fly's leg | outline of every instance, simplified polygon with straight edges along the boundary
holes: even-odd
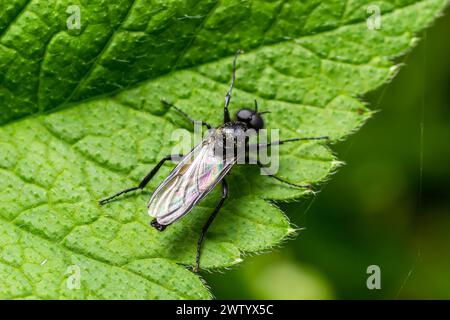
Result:
[[[329,137],[327,136],[323,136],[321,137],[315,137],[299,138],[295,138],[283,140],[276,141],[267,143],[259,144],[256,146],[259,148],[269,147],[273,145],[281,145],[288,142],[303,141],[323,140],[329,140]]]
[[[282,140],[266,143],[256,144],[257,150],[261,148],[266,148],[275,145],[281,145],[288,142],[302,141],[321,140],[327,140],[330,138],[326,136],[321,136],[323,137],[316,137],[298,138],[294,138],[290,139]],[[311,189],[312,185],[300,185],[292,183],[274,175],[269,173],[266,170],[266,175],[275,179],[283,183],[296,187],[300,188]],[[258,161],[257,162],[258,166],[264,171],[267,169]],[[246,155],[246,162],[247,164],[250,158],[249,155]],[[250,145],[248,150],[252,150],[252,148],[256,145]]]
[[[161,99],[161,103],[162,103],[165,105],[174,109],[185,118],[190,121],[193,125],[197,122],[199,122],[208,129],[211,129],[212,127],[209,123],[202,121],[197,121],[192,118],[186,113],[179,108],[173,104],[169,102],[164,99]]]
[[[160,161],[142,180],[139,184],[139,185],[134,187],[128,188],[117,193],[107,198],[100,200],[98,204],[103,205],[107,203],[113,199],[123,194],[125,194],[139,189],[143,189],[149,182],[154,176],[165,162],[169,160],[178,160],[184,156],[180,154],[176,154],[178,155],[170,155],[166,156],[160,160]]]
[[[292,183],[279,177],[272,174],[265,170],[267,169],[258,159],[257,163],[261,170],[265,171],[266,175],[279,181],[286,184],[299,188],[307,189],[311,189],[313,187],[310,185],[300,185]]]
[[[198,241],[197,248],[196,260],[196,264],[194,268],[194,272],[198,272],[200,268],[200,261],[202,245],[206,234],[208,229],[217,215],[225,200],[228,196],[228,185],[224,178],[222,181],[222,197],[221,199],[216,206],[214,210],[203,227],[202,228],[200,237]]]
[[[231,95],[234,84],[236,77],[236,64],[237,58],[241,52],[241,50],[237,50],[233,61],[233,65],[232,78],[231,82],[230,87],[225,97],[224,114],[224,123],[230,122],[231,119],[230,116],[228,107],[231,99]]]

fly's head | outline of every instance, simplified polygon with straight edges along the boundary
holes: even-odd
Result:
[[[246,109],[242,109],[237,112],[236,117],[238,122],[239,121],[245,123],[249,129],[253,129],[257,131],[264,128],[264,121],[262,117],[262,113],[260,113],[256,110]]]

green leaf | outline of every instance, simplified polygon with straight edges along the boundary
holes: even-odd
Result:
[[[248,106],[257,98],[262,108],[273,112],[265,118],[269,128],[281,128],[281,138],[329,135],[334,142],[342,139],[362,125],[371,113],[357,97],[378,87],[392,78],[398,68],[391,60],[408,51],[416,41],[415,34],[430,24],[448,2],[441,0],[378,2],[382,15],[381,30],[368,30],[366,22],[368,1],[248,1],[234,0],[172,1],[154,0],[80,1],[81,29],[68,30],[66,9],[74,1],[0,0],[0,235],[0,298],[138,298],[142,299],[209,298],[210,294],[198,276],[184,268],[194,263],[196,244],[200,229],[220,195],[215,191],[190,214],[161,233],[149,227],[146,203],[150,193],[174,165],[165,166],[146,190],[99,208],[97,200],[111,193],[136,184],[162,156],[169,154],[175,142],[170,142],[171,132],[181,125],[188,127],[177,115],[160,104],[159,99],[164,97],[174,102],[194,118],[220,124],[224,97],[230,78],[232,56],[238,47],[246,52],[239,60],[238,76],[231,111]],[[208,233],[201,262],[203,268],[210,269],[231,266],[239,262],[243,253],[260,252],[278,244],[296,230],[270,200],[288,200],[304,196],[304,191],[283,185],[259,173],[258,168],[237,166],[229,177],[230,197]],[[317,183],[323,180],[340,164],[324,144],[303,142],[281,147],[280,175],[295,183]],[[72,286],[78,275],[80,280],[78,289]]]

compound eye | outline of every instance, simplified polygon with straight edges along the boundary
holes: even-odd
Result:
[[[249,121],[251,120],[253,115],[254,115],[254,111],[247,109],[243,109],[239,110],[236,116],[237,116],[238,120],[243,121]]]
[[[254,129],[259,130],[264,128],[264,122],[262,118],[259,114],[254,114],[250,122],[250,124]]]

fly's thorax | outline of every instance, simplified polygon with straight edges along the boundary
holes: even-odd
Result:
[[[239,122],[233,122],[227,123],[217,129],[215,133],[216,143],[215,154],[222,156],[226,158],[237,157],[245,155],[245,151],[250,137],[256,133],[253,129],[249,129],[245,123]]]

